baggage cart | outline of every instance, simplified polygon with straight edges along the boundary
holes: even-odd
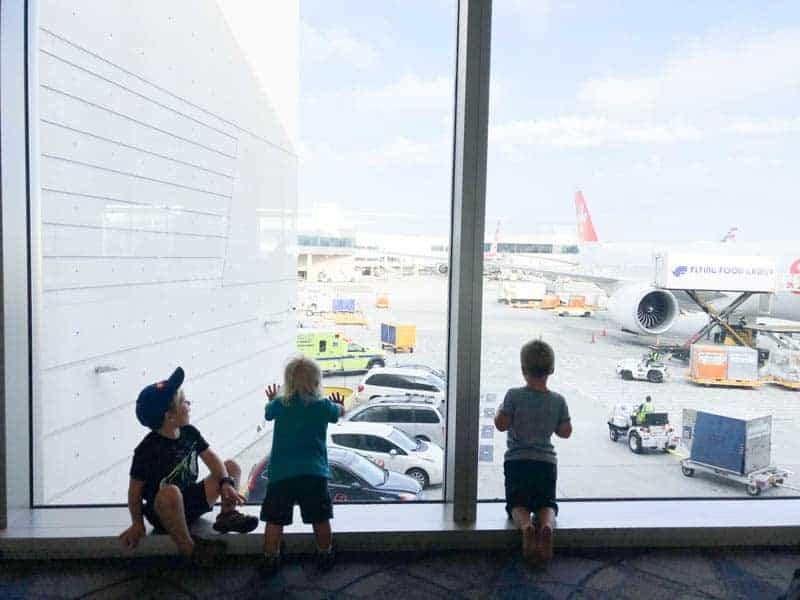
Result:
[[[770,488],[781,486],[791,473],[790,471],[773,466],[760,469],[744,474],[693,460],[685,457],[681,462],[681,470],[683,475],[687,477],[693,477],[696,471],[710,473],[745,486],[747,494],[754,497],[759,496],[761,492]]]

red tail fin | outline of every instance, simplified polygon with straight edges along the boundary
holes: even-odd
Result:
[[[577,191],[575,195],[575,202],[577,225],[578,238],[580,243],[593,242],[597,242],[598,240],[585,200],[581,191]]]
[[[738,229],[737,227],[731,227],[721,241],[724,243],[735,242]]]

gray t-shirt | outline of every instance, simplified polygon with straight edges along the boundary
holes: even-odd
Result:
[[[504,460],[534,460],[557,464],[557,457],[550,438],[561,423],[570,420],[567,404],[563,396],[553,391],[541,392],[525,387],[508,389],[499,410],[511,419],[511,425],[507,433],[507,449]]]

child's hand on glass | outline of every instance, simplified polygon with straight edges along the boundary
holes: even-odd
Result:
[[[334,403],[340,405],[344,408],[344,398],[341,393],[337,392],[333,392],[329,397],[329,400]]]
[[[271,384],[266,388],[265,392],[268,399],[270,401],[274,400],[278,395],[281,387],[275,384]]]

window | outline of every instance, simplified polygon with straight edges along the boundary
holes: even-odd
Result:
[[[438,387],[432,384],[429,379],[425,378],[417,377],[409,377],[410,382],[409,388],[415,390],[433,392],[437,392],[442,391]]]
[[[407,452],[412,452],[418,448],[418,443],[400,430],[393,428],[388,437],[393,442],[399,446],[403,450]]]
[[[359,435],[355,434],[334,434],[331,436],[334,443],[345,447],[357,449],[361,448],[361,440]]]
[[[438,414],[433,410],[429,409],[415,408],[414,411],[414,421],[418,423],[432,424],[436,424],[441,423]]]
[[[368,451],[380,453],[388,453],[393,449],[397,450],[397,448],[391,443],[385,439],[377,436],[369,435],[361,435],[361,449]]]
[[[329,467],[331,478],[331,483],[335,484],[344,485],[350,485],[356,481],[352,475],[346,471],[338,467],[330,465]]]
[[[377,422],[376,423],[391,421],[390,420],[388,407],[375,406],[365,409],[356,415],[352,420],[357,421]]]
[[[779,332],[779,318],[800,319],[799,253],[790,223],[800,218],[800,204],[786,202],[796,187],[791,166],[800,148],[800,139],[788,124],[796,119],[800,90],[783,49],[800,22],[796,7],[766,12],[749,4],[728,12],[677,2],[654,10],[653,5],[586,3],[578,10],[556,2],[538,16],[526,3],[494,2],[492,15],[491,84],[486,214],[500,217],[497,253],[518,272],[501,269],[483,279],[481,400],[479,423],[479,498],[495,500],[504,496],[502,468],[509,435],[497,431],[492,420],[508,389],[527,385],[520,372],[519,353],[523,343],[542,338],[556,351],[555,371],[546,385],[566,398],[576,430],[570,439],[551,438],[558,462],[558,488],[561,498],[748,497],[746,485],[702,471],[681,459],[713,452],[718,462],[724,454],[712,440],[726,431],[725,417],[758,428],[760,418],[771,417],[770,442],[772,464],[788,472],[797,461],[794,424],[800,412],[775,385],[758,384],[765,372],[788,378],[787,361],[800,356],[796,347]],[[707,265],[758,269],[763,260],[769,274],[759,289],[773,292],[768,310],[753,298],[729,319],[740,341],[725,346],[719,328],[693,341],[708,317],[683,289],[693,286],[720,291],[705,297],[719,311],[740,295],[727,289],[741,285],[713,276]],[[652,395],[655,412],[669,420],[636,430],[625,425],[646,395]],[[509,289],[536,293],[525,303],[500,304]],[[648,365],[645,355],[651,346],[674,358]],[[695,260],[703,275],[690,284],[684,274]],[[485,241],[495,236],[497,220],[486,216]],[[539,443],[540,457],[553,457],[548,442]],[[795,495],[791,490],[772,488],[769,496]],[[763,351],[776,351],[785,358],[763,360]],[[726,387],[734,380],[754,387]],[[701,413],[712,415],[703,424],[695,419]],[[765,467],[769,459],[748,457]],[[569,228],[543,226],[549,220]],[[747,364],[740,372],[739,355]]]
[[[394,376],[381,374],[376,374],[371,376],[367,379],[366,383],[370,385],[386,387],[391,387],[396,384],[396,380]]]
[[[355,476],[359,477],[365,481],[372,487],[382,485],[385,481],[385,476],[386,472],[371,461],[358,454],[353,453],[351,462],[349,463],[349,467]]]
[[[413,410],[410,408],[390,408],[388,411],[388,421],[394,423],[414,423]]]
[[[125,502],[131,453],[148,431],[131,417],[137,392],[183,366],[193,419],[212,447],[241,462],[245,473],[270,450],[273,423],[263,422],[263,387],[281,379],[287,358],[300,351],[314,358],[329,354],[342,357],[327,363],[323,388],[356,388],[366,370],[390,362],[382,345],[376,295],[388,295],[393,310],[413,311],[418,295],[430,299],[424,314],[409,325],[419,328],[419,340],[409,338],[422,358],[439,366],[446,356],[456,9],[455,0],[416,7],[383,3],[336,6],[320,0],[250,2],[201,0],[201,11],[170,5],[156,12],[149,3],[89,6],[84,0],[44,1],[37,5],[40,29],[28,36],[38,55],[32,148],[36,155],[31,255],[33,329],[42,339],[32,358],[34,502],[45,505]],[[310,345],[297,345],[298,328],[342,337],[311,338]],[[357,308],[347,313],[332,313],[335,299]],[[375,266],[367,275],[355,267],[370,258]]]

